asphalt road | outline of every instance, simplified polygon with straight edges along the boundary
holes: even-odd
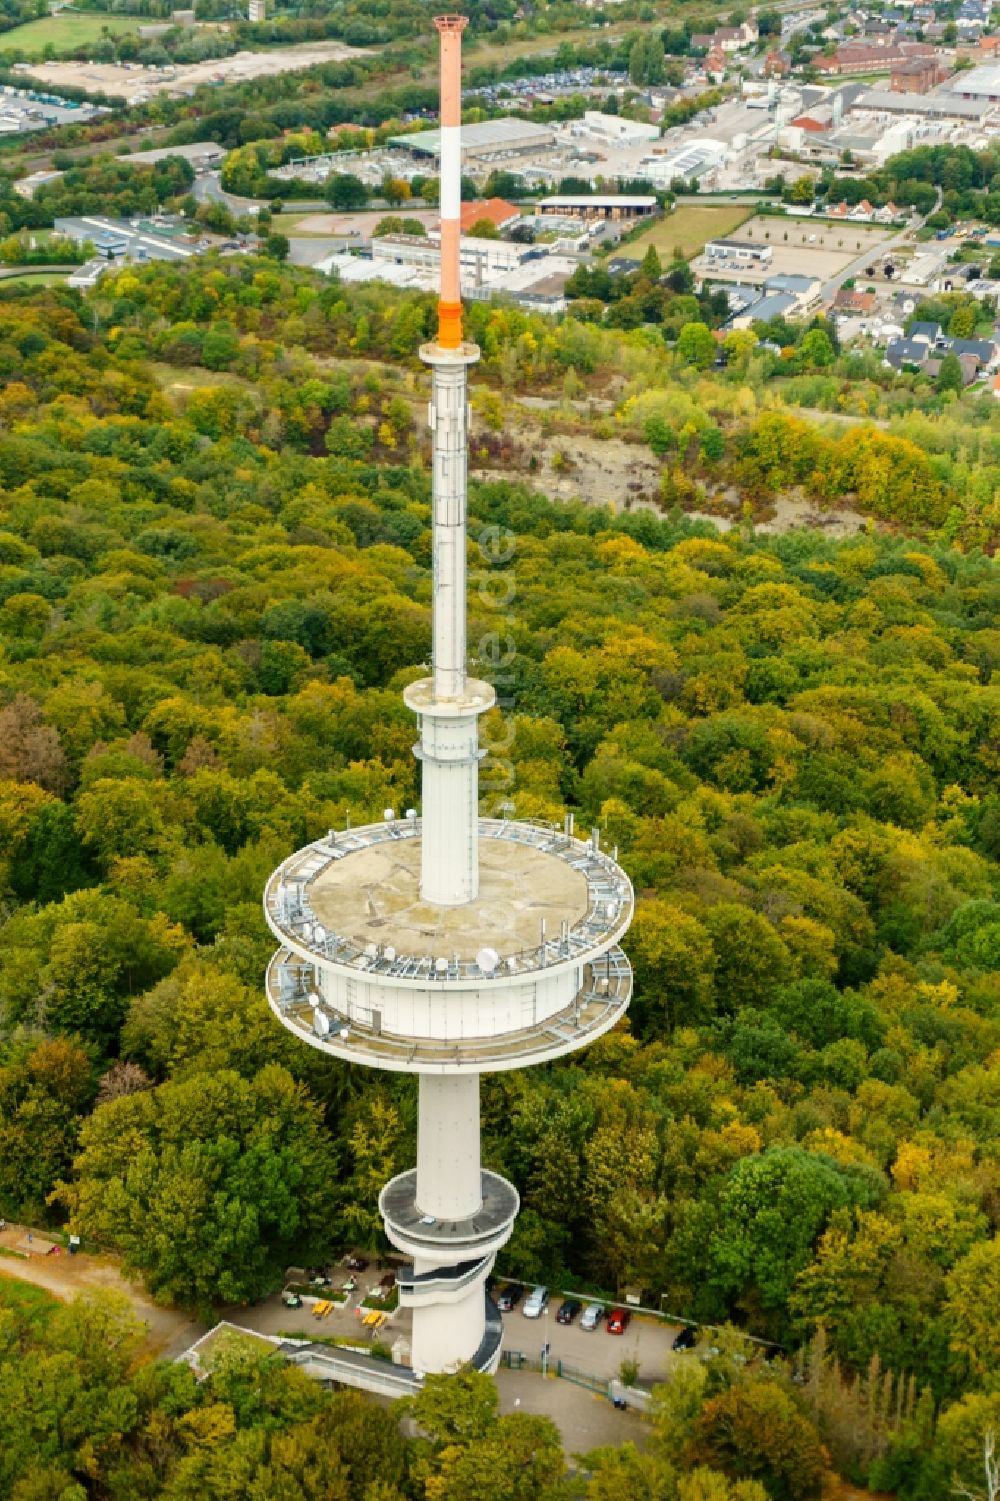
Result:
[[[871,247],[822,285],[819,299],[824,303],[830,302],[846,281],[853,277],[863,274],[866,268],[876,257],[881,260],[890,252],[913,240],[917,231],[923,227],[929,214],[917,220],[904,231],[890,240],[882,243],[877,248]],[[943,190],[938,186],[936,202],[930,213],[936,212],[943,200]]]

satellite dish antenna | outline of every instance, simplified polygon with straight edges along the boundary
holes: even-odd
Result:
[[[476,962],[478,967],[483,974],[490,974],[494,972],[500,961],[500,956],[494,948],[488,946],[479,949],[476,955]]]
[[[448,959],[444,957],[438,957],[435,962],[435,969],[440,974],[446,973],[448,969],[449,963]]]
[[[383,956],[386,962],[391,963],[395,961],[396,957],[396,951],[394,947],[388,944],[383,951]]]
[[[313,990],[309,992],[308,998],[310,1004],[313,1009],[317,1009],[321,1004],[321,998],[317,991]]]

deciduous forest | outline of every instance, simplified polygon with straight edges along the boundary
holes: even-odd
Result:
[[[517,1183],[524,1206],[502,1270],[615,1298],[632,1286],[678,1315],[725,1326],[722,1353],[661,1393],[650,1451],[603,1451],[572,1479],[546,1419],[499,1417],[477,1382],[423,1394],[422,1442],[404,1447],[384,1413],[236,1350],[197,1388],[188,1368],[142,1363],[129,1316],[103,1301],[52,1312],[0,1297],[0,1487],[20,1501],[91,1496],[560,1497],[741,1501],[819,1496],[830,1469],[915,1501],[984,1490],[983,1437],[1000,1425],[1000,867],[1000,582],[993,557],[1000,451],[996,419],[967,397],[920,401],[911,380],[734,347],[725,371],[668,349],[657,332],[558,322],[476,302],[469,321],[482,350],[470,501],[470,638],[497,681],[499,706],[485,722],[484,808],[509,799],[520,817],[560,820],[568,807],[618,849],[639,897],[628,944],[637,982],[628,1024],[570,1062],[484,1080],[484,1158]],[[409,1081],[329,1063],[272,1022],[261,984],[272,946],[259,909],[265,877],[289,851],[328,829],[416,802],[413,723],[399,696],[429,652],[429,495],[418,346],[433,325],[430,299],[351,289],[246,258],[121,270],[84,301],[68,290],[4,293],[0,310],[0,1214],[72,1228],[119,1255],[158,1299],[194,1309],[254,1299],[277,1286],[285,1267],[377,1241],[376,1187],[412,1160],[416,1097]],[[661,508],[613,509],[540,495],[500,430],[520,396],[565,392],[568,450],[581,396],[605,402],[590,430],[655,453],[662,468]],[[791,487],[870,518],[854,536],[755,531],[754,511]],[[746,497],[741,520],[724,535],[680,508],[727,485]],[[748,1358],[740,1333],[771,1342],[775,1361]]]

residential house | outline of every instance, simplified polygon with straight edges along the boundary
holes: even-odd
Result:
[[[942,328],[939,324],[929,321],[917,321],[910,328],[908,337],[914,341],[921,342],[929,348],[933,348],[939,345],[944,339],[944,333]]]
[[[878,306],[878,300],[875,293],[856,289],[841,288],[835,295],[833,305],[835,311],[839,313],[866,316],[873,316]]]
[[[891,340],[886,349],[885,363],[898,370],[906,366],[922,367],[928,355],[928,345],[921,341],[908,338]]]
[[[725,75],[727,64],[726,54],[719,47],[713,46],[706,56],[703,64],[705,73],[715,81],[721,81]]]
[[[984,339],[961,339],[955,338],[947,341],[951,352],[956,354],[960,358],[968,357],[977,361],[977,366],[989,369],[995,366],[998,362],[998,347],[993,341]]]

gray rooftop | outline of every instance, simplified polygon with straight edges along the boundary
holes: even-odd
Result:
[[[554,132],[550,126],[529,122],[514,116],[502,116],[496,119],[461,126],[461,147],[464,154],[536,145],[540,147],[552,141]],[[430,130],[398,135],[389,139],[389,144],[406,150],[438,157],[440,153],[440,130]]]
[[[742,316],[750,316],[754,321],[765,322],[781,317],[794,308],[796,300],[792,295],[778,292],[763,297],[759,302],[744,310]]]
[[[986,98],[1000,98],[1000,64],[991,63],[980,66],[956,75],[949,83],[949,87],[955,94],[979,96]]]
[[[225,148],[213,141],[177,145],[143,151],[124,154],[117,158],[118,162],[125,165],[152,165],[172,157],[179,157],[188,161],[193,165],[208,161],[219,161],[226,155]]]
[[[990,112],[991,106],[987,100],[968,100],[952,95],[924,95],[915,93],[895,92],[885,89],[871,89],[858,96],[850,106],[852,111],[865,110],[979,121]],[[970,73],[962,78],[972,77]]]
[[[401,1233],[408,1241],[425,1243],[429,1249],[459,1242],[473,1247],[477,1241],[490,1240],[517,1216],[520,1196],[514,1186],[498,1174],[485,1169],[481,1170],[481,1205],[474,1215],[457,1221],[441,1220],[426,1215],[416,1202],[417,1172],[412,1168],[392,1178],[383,1188],[379,1197],[379,1208],[389,1227]]]

